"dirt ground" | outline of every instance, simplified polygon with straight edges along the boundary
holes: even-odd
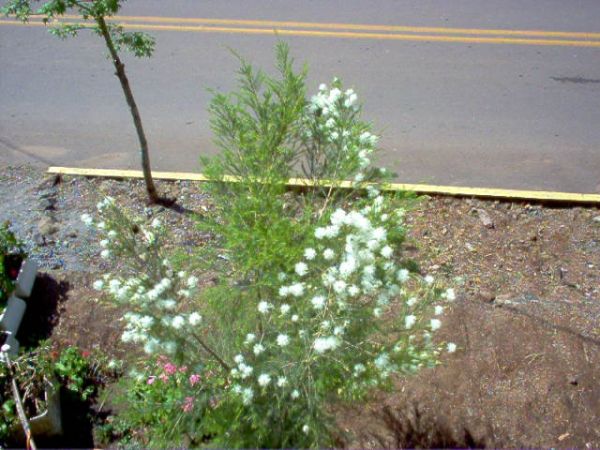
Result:
[[[345,441],[350,447],[559,447],[600,448],[600,209],[591,207],[552,207],[519,203],[437,197],[425,199],[407,216],[412,229],[405,253],[420,262],[422,272],[435,275],[455,287],[458,298],[445,315],[438,339],[457,343],[458,351],[443,356],[440,366],[397,380],[394,391],[374,394],[372,400],[356,409],[344,409],[339,415],[340,427],[355,436]],[[179,212],[159,207],[145,208],[142,182],[74,177],[55,178],[31,167],[0,167],[1,221],[10,219],[21,238],[26,239],[32,256],[39,261],[42,273],[36,288],[39,307],[47,318],[43,324],[26,319],[37,332],[36,339],[48,337],[62,345],[74,344],[86,349],[100,348],[119,358],[128,351],[120,342],[120,312],[97,300],[97,293],[90,288],[93,281],[109,267],[97,256],[100,250],[94,235],[78,219],[83,212],[92,213],[103,194],[111,195],[127,207],[150,217],[158,217],[176,230],[174,245],[188,250],[208,239],[195,228],[188,210],[201,214],[211,204],[201,185],[188,182],[158,182],[161,192],[178,197]]]

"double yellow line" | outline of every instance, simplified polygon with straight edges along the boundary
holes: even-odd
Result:
[[[357,24],[304,22],[285,21],[194,18],[182,18],[139,16],[119,16],[111,19],[130,30],[244,34],[334,38],[436,42],[485,44],[503,44],[590,47],[600,47],[600,32],[580,32],[520,30],[484,29],[423,27]],[[26,25],[11,19],[0,19],[0,25],[44,26],[41,18],[33,17]],[[79,16],[66,15],[60,21],[64,23],[75,23]]]

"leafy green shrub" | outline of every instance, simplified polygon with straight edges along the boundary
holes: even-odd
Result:
[[[410,373],[435,364],[441,348],[432,342],[432,335],[441,325],[442,303],[454,299],[454,291],[441,289],[432,277],[411,273],[400,249],[406,232],[402,196],[384,196],[379,192],[388,173],[370,166],[377,140],[368,124],[361,121],[356,95],[335,79],[330,89],[323,84],[310,100],[305,99],[305,72],[295,73],[285,45],[277,45],[279,79],[273,79],[242,61],[240,90],[229,96],[217,95],[211,106],[213,128],[222,151],[218,157],[205,162],[216,213],[201,224],[217,237],[209,252],[198,251],[201,259],[222,251],[229,264],[213,265],[222,274],[217,284],[192,295],[187,272],[175,273],[164,249],[169,230],[130,218],[110,200],[100,203],[98,230],[106,235],[104,257],[116,256],[124,270],[97,282],[96,287],[107,290],[111,298],[126,308],[124,340],[141,343],[149,354],[167,354],[175,363],[193,368],[202,381],[199,397],[183,388],[168,401],[176,408],[186,396],[202,399],[185,413],[200,420],[180,420],[181,413],[168,413],[142,423],[149,436],[143,443],[155,443],[167,425],[175,429],[169,436],[192,436],[210,440],[211,445],[230,447],[304,447],[333,445],[336,431],[329,407],[337,402],[363,400],[371,389],[389,387],[392,373]],[[297,194],[286,192],[286,181],[299,169],[317,186]],[[138,410],[157,395],[168,395],[151,389],[127,400],[131,410]],[[350,180],[351,189],[340,189],[344,180]],[[163,445],[180,445],[180,440],[174,440]]]
[[[14,287],[15,280],[16,280],[21,262],[26,257],[26,253],[24,249],[24,245],[14,234],[9,227],[9,222],[0,225],[0,314]]]

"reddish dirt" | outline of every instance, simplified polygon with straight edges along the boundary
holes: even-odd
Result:
[[[339,413],[340,426],[356,435],[345,444],[355,447],[559,447],[600,448],[600,259],[600,210],[591,207],[559,208],[525,204],[439,197],[424,200],[407,216],[411,230],[405,253],[419,262],[423,273],[429,273],[455,287],[458,298],[445,315],[438,339],[457,343],[457,353],[444,355],[439,366],[407,378],[398,379],[392,392],[374,394],[371,402]],[[188,252],[208,239],[198,231],[186,209],[202,213],[210,203],[200,184],[159,182],[158,186],[165,195],[178,197],[182,210],[178,212],[160,207],[146,208],[142,182],[63,177],[57,185],[54,178],[28,167],[0,167],[0,194],[5,201],[0,220],[11,219],[20,237],[27,240],[32,255],[39,261],[48,287],[37,294],[49,318],[41,337],[49,336],[61,345],[74,344],[84,349],[101,348],[114,357],[125,357],[130,350],[119,342],[121,312],[99,301],[90,284],[109,267],[97,256],[100,250],[95,236],[78,219],[83,212],[92,212],[102,194],[111,195],[134,212],[160,218],[174,230],[174,245]]]

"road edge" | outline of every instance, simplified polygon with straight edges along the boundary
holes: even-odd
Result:
[[[416,193],[447,196],[468,197],[475,197],[491,199],[536,202],[544,203],[583,204],[600,206],[600,194],[563,192],[528,190],[471,187],[463,186],[451,186],[420,184],[391,183],[383,190],[388,191],[411,191]],[[114,178],[143,178],[143,171],[135,170],[75,168],[71,167],[49,167],[46,172],[50,174],[77,176]],[[210,181],[204,174],[197,173],[153,171],[152,175],[156,179],[176,181],[176,180],[195,181]],[[291,187],[300,187],[315,186],[311,180],[300,178],[291,178],[287,185]],[[335,184],[342,188],[352,187],[352,182],[344,181]],[[224,182],[237,182],[237,178],[226,176]],[[318,184],[326,187],[332,185],[326,181]]]

